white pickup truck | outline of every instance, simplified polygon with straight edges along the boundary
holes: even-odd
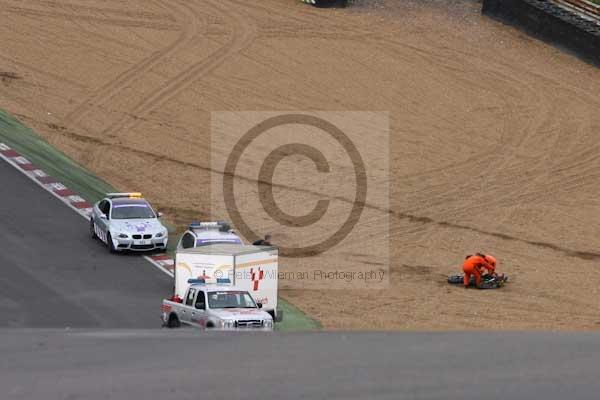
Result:
[[[225,279],[231,282],[234,287],[249,293],[255,301],[262,304],[264,311],[270,313],[277,323],[283,319],[283,311],[277,309],[278,293],[278,251],[276,247],[246,245],[231,243],[203,243],[202,245],[192,248],[178,248],[175,254],[174,285],[175,287],[174,294],[181,298],[186,298],[190,279],[201,279],[208,283],[218,283],[217,281]]]
[[[247,291],[234,287],[217,284],[206,284],[199,280],[190,280],[190,285],[183,299],[175,298],[171,300],[164,300],[161,307],[163,326],[171,328],[177,328],[183,324],[201,328],[212,328],[228,330],[248,329],[273,330],[273,317],[265,311],[261,310],[262,304],[256,302]]]

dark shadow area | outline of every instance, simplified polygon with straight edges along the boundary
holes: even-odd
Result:
[[[487,16],[518,28],[535,37],[573,54],[587,62],[600,67],[600,25],[573,12],[559,6],[547,0],[484,0],[483,4],[482,13]]]

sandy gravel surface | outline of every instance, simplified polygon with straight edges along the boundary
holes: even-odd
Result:
[[[364,0],[346,10],[314,9],[292,0],[264,0],[256,3],[237,0],[132,0],[125,2],[113,0],[0,0],[0,107],[15,114],[63,151],[122,190],[142,190],[175,224],[210,216],[210,182],[221,172],[211,167],[211,144],[211,111],[266,110],[389,111],[390,141],[376,134],[367,142],[366,159],[389,153],[389,168],[370,168],[370,178],[389,186],[389,197],[381,190],[370,196],[358,231],[334,248],[336,260],[357,269],[366,255],[389,253],[389,261],[380,265],[390,283],[384,290],[285,290],[285,297],[330,328],[446,329],[600,329],[599,271],[600,201],[600,71],[563,52],[479,15],[479,1],[424,1]],[[275,194],[289,214],[303,214],[317,198],[332,198],[332,218],[345,215],[351,190],[342,178],[318,184],[298,178],[303,161],[286,162],[276,174]],[[465,254],[480,250],[498,256],[502,270],[515,279],[505,289],[494,291],[466,290],[445,285],[445,276],[456,271]],[[292,235],[270,219],[253,218],[257,231],[271,231],[283,245],[315,236],[315,229]],[[296,259],[284,262],[287,271],[305,268],[311,261]],[[261,203],[245,202],[246,212],[259,214]],[[217,218],[222,206],[212,204]],[[348,120],[348,126],[365,122]]]

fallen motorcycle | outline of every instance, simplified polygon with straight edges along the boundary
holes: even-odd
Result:
[[[478,288],[481,289],[497,289],[503,287],[506,282],[508,281],[508,277],[503,274],[499,275],[486,274],[482,276],[482,281]],[[448,277],[448,284],[464,284],[464,275],[453,275]],[[475,281],[475,277],[471,275],[469,286],[476,287]]]

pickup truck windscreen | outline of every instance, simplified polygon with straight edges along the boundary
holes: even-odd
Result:
[[[248,292],[242,291],[232,291],[222,292],[214,291],[208,293],[208,301],[210,309],[225,308],[257,308],[256,304]]]

